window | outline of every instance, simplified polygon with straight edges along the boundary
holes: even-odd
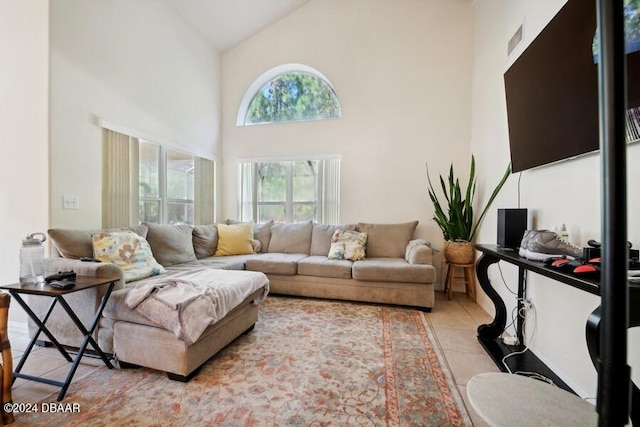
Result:
[[[240,216],[243,221],[265,222],[272,219],[276,222],[298,222],[311,220],[320,223],[334,224],[339,222],[339,159],[293,160],[244,162],[240,164]]]
[[[140,207],[139,218],[141,222],[161,223],[161,207],[162,201],[160,183],[160,146],[148,142],[140,141],[139,146],[139,203]]]
[[[104,156],[103,177],[103,227],[110,228],[134,225],[140,222],[147,222],[171,224],[206,224],[215,222],[214,205],[215,165],[213,161],[105,128],[103,132]]]
[[[163,151],[161,146],[144,140],[139,140],[139,198],[140,210],[139,215],[140,221],[149,222],[174,224],[183,223],[194,224],[194,209],[195,157],[187,153],[167,148]],[[166,168],[160,168],[162,164],[166,164]],[[167,172],[161,173],[163,169]]]
[[[273,123],[307,120],[319,120],[337,118],[341,117],[341,107],[333,87],[323,75],[313,68],[298,64],[287,64],[271,70],[259,77],[247,91],[240,107],[237,124],[242,125]]]

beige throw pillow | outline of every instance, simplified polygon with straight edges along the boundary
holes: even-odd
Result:
[[[365,232],[368,236],[367,241],[366,256],[369,258],[383,257],[394,258],[404,258],[406,246],[412,238],[419,221],[406,222],[408,223],[389,224],[358,223],[356,229],[360,232]]]

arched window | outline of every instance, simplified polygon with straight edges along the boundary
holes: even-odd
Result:
[[[318,71],[310,67],[300,64],[286,64],[267,71],[255,81],[247,91],[242,101],[238,114],[237,125],[245,125],[339,118],[341,114],[341,108],[334,89],[330,82]]]

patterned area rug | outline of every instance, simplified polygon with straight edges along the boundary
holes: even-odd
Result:
[[[472,425],[440,350],[434,346],[433,332],[424,313],[410,309],[353,303],[269,296],[261,307],[259,321],[251,333],[241,337],[208,362],[190,383],[171,382],[164,373],[145,369],[125,370],[100,368],[73,383],[62,403],[79,403],[80,413],[20,414],[15,418],[18,423],[58,426],[90,425],[95,426],[131,425],[136,426],[286,426],[451,426]],[[44,402],[55,402],[56,393]]]

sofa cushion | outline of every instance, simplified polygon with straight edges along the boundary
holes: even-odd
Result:
[[[148,226],[141,224],[137,226],[117,228],[105,230],[98,230],[52,229],[48,230],[48,234],[55,248],[62,257],[73,259],[79,259],[83,257],[92,258],[93,254],[92,235],[104,231],[132,231],[144,238],[147,236]]]
[[[297,275],[297,263],[309,255],[306,254],[267,253],[255,258],[250,258],[246,260],[246,269],[252,271],[259,271],[267,274],[290,275]]]
[[[317,224],[313,224],[311,243],[310,255],[316,255],[327,256],[331,246],[331,240],[336,230],[355,230],[355,224],[343,225]]]
[[[210,257],[214,255],[218,244],[218,236],[216,224],[210,224],[208,225],[199,225],[193,226],[192,235],[192,241],[195,254],[197,259],[200,259]]]
[[[271,237],[271,228],[275,221],[271,220],[265,223],[259,223],[254,225],[253,232],[254,239],[259,241],[261,244],[261,248],[260,252],[267,252],[269,245]]]
[[[333,237],[328,257],[329,259],[338,260],[361,260],[365,258],[365,252],[367,240],[367,233],[363,233],[355,231],[343,230],[336,230]]]
[[[303,254],[309,254],[310,250],[313,225],[311,221],[299,223],[275,223],[271,228],[271,238],[269,243],[268,252],[271,253]]]
[[[176,272],[188,272],[197,269],[205,268],[231,270],[245,270],[245,264],[247,259],[260,256],[262,254],[248,254],[244,255],[218,256],[205,258],[186,263],[173,265],[166,268],[167,272],[171,273]]]
[[[310,256],[298,261],[297,274],[301,275],[322,277],[335,278],[351,279],[352,275],[351,274],[353,262],[348,260],[333,260],[329,259],[325,256]]]
[[[148,241],[154,256],[159,263],[166,267],[172,265],[196,260],[196,256],[194,251],[192,233],[192,226],[188,225],[168,225],[152,223],[144,223],[148,226],[147,241]]]
[[[418,283],[433,283],[435,276],[435,268],[430,265],[416,265],[410,264],[402,258],[366,258],[368,259],[353,262],[352,275],[355,280],[372,281],[397,282]]]
[[[93,252],[92,256],[100,261],[117,265],[123,270],[125,281],[129,282],[142,279],[167,272],[163,266],[159,264],[153,256],[151,249],[148,243],[145,239],[133,232],[129,231],[117,231],[115,232],[104,232],[93,234],[92,239]]]
[[[218,245],[215,254],[217,256],[242,255],[254,253],[252,242],[253,240],[253,223],[239,223],[231,225],[223,224],[218,224]]]
[[[367,258],[385,257],[396,258],[403,258],[405,254],[405,250],[408,243],[412,238],[419,221],[396,224],[380,224],[358,223],[356,230],[360,232],[366,232],[368,236],[367,243],[366,254]]]

